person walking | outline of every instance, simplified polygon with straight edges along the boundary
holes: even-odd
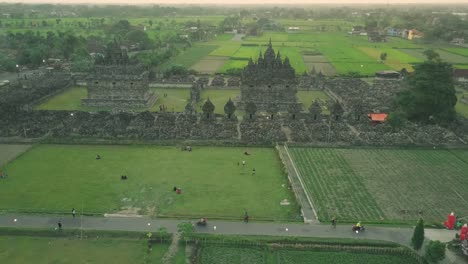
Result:
[[[58,230],[61,231],[62,229],[62,224],[60,220],[59,220],[57,224],[58,226]]]
[[[247,223],[248,223],[249,219],[249,215],[248,215],[247,211],[245,211],[244,218],[244,222]]]
[[[332,227],[335,228],[336,228],[336,218],[334,215],[331,220]]]
[[[76,212],[75,208],[72,208],[72,215],[74,219],[76,215]]]

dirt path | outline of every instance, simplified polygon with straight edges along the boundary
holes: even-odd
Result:
[[[164,264],[172,264],[172,260],[177,253],[179,249],[179,242],[181,238],[181,234],[177,232],[173,234],[173,238],[171,244],[169,248],[163,257],[162,262]]]
[[[0,144],[0,167],[4,166],[5,165],[9,162],[13,160],[25,152],[32,147],[32,145],[8,144]]]

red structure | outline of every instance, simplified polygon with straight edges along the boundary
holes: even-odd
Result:
[[[468,225],[466,224],[465,223],[461,229],[460,234],[460,240],[462,241],[466,239],[468,234]]]
[[[368,117],[373,123],[382,123],[387,119],[388,115],[389,114],[383,113],[370,113],[369,112]]]
[[[453,229],[455,224],[455,216],[453,212],[449,214],[448,217],[447,221],[444,222],[444,226],[445,225],[447,229]]]

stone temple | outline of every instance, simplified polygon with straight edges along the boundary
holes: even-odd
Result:
[[[287,111],[293,105],[299,105],[296,95],[297,91],[297,81],[295,71],[291,65],[288,57],[282,60],[279,51],[276,55],[270,40],[270,42],[264,54],[260,54],[258,59],[255,63],[251,58],[244,69],[242,74],[241,97],[239,107],[242,108],[251,103],[255,104],[258,111],[268,111],[273,108],[279,111]]]
[[[149,74],[145,67],[141,65],[131,63],[129,58],[125,49],[121,49],[115,41],[114,44],[107,48],[105,56],[97,59],[94,66],[94,70],[87,78],[87,87],[88,91],[87,98],[82,99],[82,105],[96,107],[129,108],[138,108],[149,107],[153,105],[157,98],[149,89]]]

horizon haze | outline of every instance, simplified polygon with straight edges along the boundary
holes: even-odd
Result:
[[[130,5],[155,4],[170,5],[188,5],[192,4],[197,5],[256,5],[269,5],[273,4],[278,5],[303,5],[326,4],[330,5],[339,4],[366,4],[370,5],[381,4],[397,5],[406,4],[468,4],[468,0],[449,0],[445,1],[435,0],[286,0],[265,0],[254,2],[250,0],[237,0],[226,3],[222,3],[218,0],[135,0],[130,3],[124,0],[98,0],[96,1],[88,0],[21,0],[2,0],[0,3],[13,3],[36,4],[42,4],[46,3],[53,4],[107,4]]]

